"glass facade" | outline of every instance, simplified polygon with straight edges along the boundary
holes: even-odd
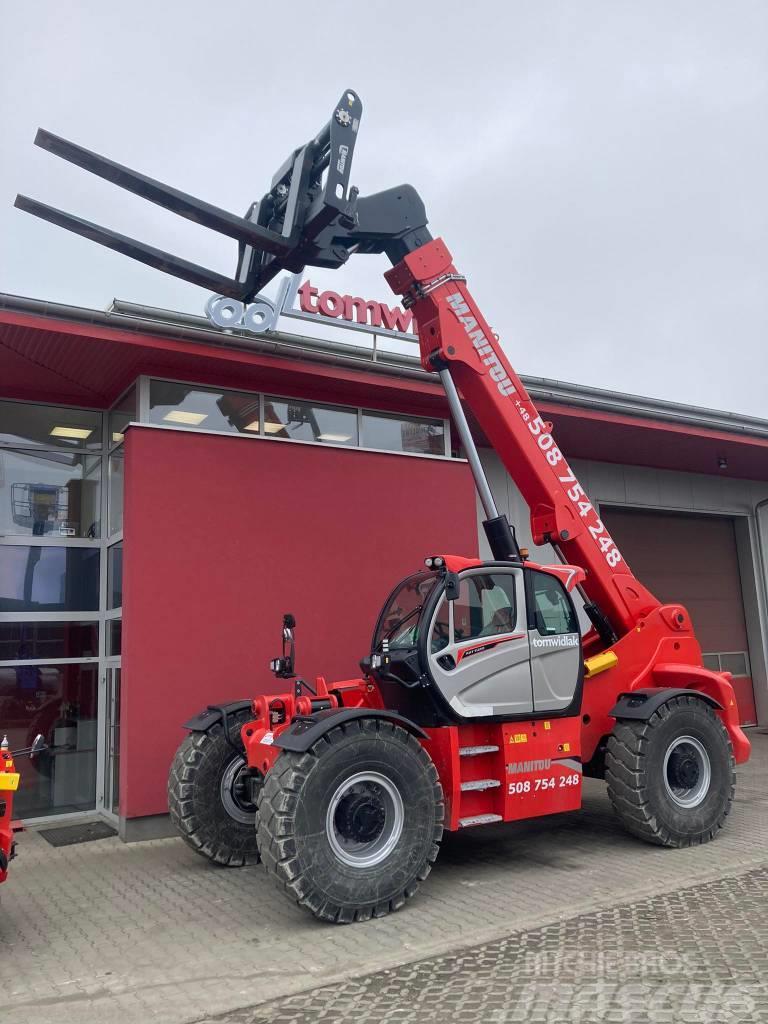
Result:
[[[106,506],[107,452],[103,412],[0,400],[0,733],[7,734],[11,749],[27,747],[41,733],[48,747],[36,760],[24,762],[24,782],[15,799],[15,812],[23,819],[93,810],[97,805],[97,766],[100,755],[99,711],[100,625],[104,603],[101,567]]]
[[[209,388],[153,379],[149,383],[149,421],[158,425],[194,430],[205,430],[380,450],[451,458],[447,420],[375,412],[355,407],[338,406],[298,399]]]
[[[130,422],[138,420],[139,416],[137,402],[137,391],[134,386],[117,404],[110,412],[108,416],[108,445],[113,445],[123,443],[125,430]]]
[[[107,609],[121,609],[123,590],[122,582],[123,554],[123,543],[116,543],[108,549],[107,562]]]
[[[446,441],[445,426],[443,420],[433,420],[408,418],[364,411],[362,415],[362,445],[367,448],[381,449],[390,451],[441,456],[446,455]]]
[[[109,456],[108,463],[109,484],[108,491],[108,535],[110,536],[121,531],[123,527],[124,459],[124,448],[120,446],[112,451]]]
[[[0,453],[0,536],[31,536],[98,537],[100,532],[100,499],[101,461],[100,457],[63,451],[47,451],[32,449],[2,449]]]
[[[89,547],[6,545],[0,544],[0,612],[30,612],[99,611],[99,546]]]
[[[24,784],[15,795],[14,812],[21,818],[92,810],[96,803],[96,783],[98,679],[98,664],[42,664],[0,667],[0,722],[12,749],[28,747],[39,733],[49,748],[32,761],[24,760]]]
[[[85,622],[16,621],[12,622],[0,622],[0,661],[37,659],[43,661],[57,659],[98,658],[99,652],[98,622]]]
[[[233,433],[260,433],[260,399],[258,395],[216,390],[166,381],[152,380],[150,390],[149,422],[180,428],[208,430]]]
[[[264,412],[264,432],[267,436],[323,443],[358,446],[358,419],[356,410],[342,407],[325,406],[306,402],[284,400],[266,396]]]
[[[101,412],[6,401],[0,401],[0,442],[3,446],[10,445],[66,449],[97,449],[102,447],[102,416]]]

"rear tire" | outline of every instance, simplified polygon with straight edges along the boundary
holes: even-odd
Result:
[[[319,919],[339,923],[368,920],[399,909],[415,893],[437,857],[443,830],[444,802],[435,765],[419,742],[408,732],[388,721],[364,719],[338,725],[318,740],[306,754],[283,752],[266,776],[258,801],[258,845],[265,868],[280,889]]]
[[[218,723],[205,733],[193,732],[185,738],[178,749],[170,770],[168,784],[168,803],[171,820],[182,838],[196,853],[221,866],[236,867],[256,864],[260,861],[256,837],[257,809],[247,798],[247,792],[243,785],[246,760],[227,742],[222,724]],[[250,718],[249,712],[241,712],[234,720],[231,730],[233,738],[239,735],[237,729]]]
[[[612,805],[627,831],[651,844],[680,848],[712,841],[723,826],[731,808],[735,787],[735,761],[727,731],[711,706],[697,696],[673,697],[659,708],[647,721],[619,720],[608,742],[606,761],[606,780]]]

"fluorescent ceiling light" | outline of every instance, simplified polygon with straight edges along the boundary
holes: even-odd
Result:
[[[72,439],[84,440],[90,437],[94,429],[89,429],[76,427],[62,426],[56,426],[50,431],[50,436]]]
[[[246,431],[258,432],[260,428],[260,423],[258,419],[256,419],[242,428]]]
[[[124,433],[120,432],[112,432],[112,441],[118,443],[122,442],[124,439]]]
[[[164,420],[169,422],[195,426],[200,424],[207,418],[208,414],[200,413],[188,412],[180,410],[172,410],[163,417]]]
[[[265,422],[264,428],[266,433],[273,434],[281,432],[284,428],[284,424],[280,423],[270,422]]]
[[[351,435],[347,435],[330,433],[323,433],[318,435],[318,440],[328,442],[343,443],[351,440]]]

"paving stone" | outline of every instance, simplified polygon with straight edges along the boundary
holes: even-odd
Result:
[[[561,990],[584,979],[571,962],[576,951],[619,956],[619,974],[639,951],[637,935],[653,953],[657,935],[670,935],[664,956],[674,967],[679,921],[688,921],[695,905],[682,902],[686,888],[711,882],[710,928],[703,910],[686,929],[696,936],[695,950],[702,963],[720,963],[725,936],[736,958],[759,965],[754,977],[768,977],[764,931],[759,906],[752,915],[739,909],[754,896],[755,868],[768,868],[768,735],[752,732],[754,759],[738,770],[737,799],[726,829],[715,842],[691,850],[671,851],[645,845],[625,834],[613,816],[602,783],[586,780],[584,808],[579,812],[519,824],[490,826],[447,837],[433,873],[405,910],[381,920],[345,927],[321,925],[279,894],[259,867],[232,870],[213,867],[174,839],[125,846],[115,839],[56,849],[32,831],[20,837],[20,855],[0,893],[0,1004],[13,1024],[147,1024],[185,1024],[268,1003],[276,1007],[274,1021],[294,1021],[295,1009],[275,1000],[331,984],[340,992],[353,983],[338,1006],[348,1013],[363,1012],[354,979],[365,981],[364,993],[387,1000],[389,1019],[405,1020],[424,989],[436,1000],[463,967],[494,995],[492,1003],[470,986],[448,1013],[456,1020],[547,1020],[548,1007],[537,994],[557,977]],[[528,986],[530,1013],[495,984],[496,960],[455,951],[459,946],[476,948],[507,941],[504,957]],[[521,937],[535,931],[546,945],[525,950],[539,959],[520,961]],[[425,975],[385,974],[426,958],[434,965]],[[344,1021],[337,1006],[320,1004],[313,1020]],[[593,984],[606,986],[613,976],[605,962],[596,964]],[[619,1010],[606,1004],[606,1022]],[[586,999],[584,985],[571,998]]]
[[[768,868],[732,877],[514,934],[495,942],[467,948],[455,954],[428,959],[227,1014],[201,1019],[199,1024],[310,1024],[327,1020],[339,1024],[424,1024],[540,1021],[549,1024],[590,1024],[599,1022],[629,1024],[766,1022],[768,1015]]]

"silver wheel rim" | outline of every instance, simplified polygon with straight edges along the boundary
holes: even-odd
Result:
[[[247,770],[246,760],[240,756],[232,760],[222,775],[220,786],[220,795],[222,804],[227,814],[234,820],[246,825],[254,825],[256,818],[256,809],[239,795],[239,790],[242,785],[244,774]]]
[[[360,772],[349,777],[337,788],[330,801],[326,816],[326,834],[335,856],[345,865],[356,868],[368,868],[381,863],[389,856],[399,841],[404,825],[404,810],[402,798],[397,788],[389,778],[377,772]]]
[[[703,744],[697,739],[691,736],[686,735],[678,737],[671,742],[666,752],[663,767],[664,784],[668,795],[676,805],[688,809],[693,808],[702,803],[710,789],[711,779],[711,764],[709,756]]]

